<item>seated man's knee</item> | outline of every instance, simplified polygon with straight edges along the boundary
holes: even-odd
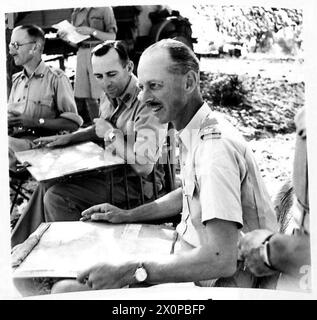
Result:
[[[57,184],[50,187],[46,192],[43,199],[44,203],[44,209],[45,219],[47,222],[62,221],[77,221],[81,216],[81,212],[72,198],[71,190],[67,188],[67,183],[66,185],[62,184]]]
[[[63,193],[63,189],[58,185],[53,185],[52,187],[48,188],[48,189],[45,193],[43,200],[44,204],[44,209],[46,217],[46,220],[49,221],[59,220],[57,216],[59,211],[60,212],[66,212],[67,208],[67,201],[64,197]]]
[[[90,290],[88,286],[83,284],[82,284],[75,280],[62,280],[57,282],[53,285],[53,286],[51,290],[51,294],[55,294],[71,292],[84,291]]]
[[[58,186],[59,185],[55,185],[51,187],[45,192],[45,193],[43,201],[45,206],[56,203],[56,201],[60,201],[61,196],[62,192]]]

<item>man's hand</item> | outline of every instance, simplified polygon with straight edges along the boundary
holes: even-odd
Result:
[[[79,26],[81,27],[77,27],[76,30],[79,33],[85,35],[91,35],[92,33],[95,29],[93,29],[87,26]]]
[[[62,135],[57,135],[45,137],[41,137],[39,138],[34,140],[33,142],[39,145],[44,146],[51,148],[52,147],[56,147],[61,146],[68,145],[71,141],[72,134],[66,134]]]
[[[95,124],[95,131],[97,136],[101,138],[104,138],[105,133],[109,130],[113,128],[114,128],[112,124],[108,121],[102,118],[98,118],[93,120]]]
[[[57,32],[57,36],[62,39],[65,40],[66,36],[67,38],[68,32],[64,30],[61,30]]]
[[[251,249],[248,254],[245,258],[245,262],[244,263],[247,268],[256,276],[261,277],[276,274],[277,271],[275,271],[269,268],[264,264],[263,259],[263,255],[264,245],[260,245],[259,247]]]
[[[248,255],[251,249],[259,247],[267,237],[273,233],[273,232],[268,230],[262,229],[257,229],[245,234],[240,240],[238,244],[239,252],[239,258],[243,259],[246,255]]]
[[[263,258],[263,251],[264,249],[263,242],[268,236],[272,234],[272,231],[259,229],[248,233],[242,238],[240,240],[238,244],[239,253],[238,254],[240,260],[244,260],[245,265],[251,272],[257,276],[263,276],[270,275],[276,273],[276,272],[267,267],[264,263]]]
[[[103,289],[108,289],[121,288],[127,285],[135,283],[134,277],[134,273],[136,269],[138,264],[134,262],[123,261],[115,263],[101,263],[97,264],[86,270],[78,274],[77,279],[80,283],[85,284],[90,288],[94,290]]]
[[[16,127],[33,128],[38,126],[37,123],[36,119],[33,118],[20,113],[18,112],[12,111],[11,110],[10,115],[8,118],[8,123],[9,127]]]
[[[104,221],[114,223],[120,223],[131,222],[129,221],[130,215],[130,211],[128,210],[121,209],[117,207],[107,203],[103,204],[101,204],[93,206],[89,208],[82,212],[82,216],[81,221],[88,221],[86,220],[95,221]]]
[[[63,30],[59,31],[58,30],[57,35],[58,37],[69,44],[70,45],[75,48],[78,48],[78,45],[77,44],[72,42],[68,40],[67,35],[68,37],[68,32]]]

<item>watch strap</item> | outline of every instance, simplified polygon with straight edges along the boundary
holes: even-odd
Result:
[[[277,271],[277,269],[273,267],[273,266],[270,259],[270,244],[269,242],[272,237],[275,234],[273,233],[267,237],[262,243],[263,247],[263,261],[265,266],[272,270]]]

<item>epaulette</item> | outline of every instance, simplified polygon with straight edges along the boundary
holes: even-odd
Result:
[[[214,118],[207,116],[203,122],[201,124],[199,132],[199,136],[202,140],[209,139],[217,139],[221,138],[221,131],[219,127],[219,123],[217,119],[213,117]]]
[[[58,68],[51,66],[49,66],[49,70],[53,72],[52,73],[59,77],[63,76],[64,75],[65,75],[64,71]]]
[[[23,73],[23,69],[22,71],[15,73],[12,75],[12,82],[16,81]]]

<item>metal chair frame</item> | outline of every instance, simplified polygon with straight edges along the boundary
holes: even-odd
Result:
[[[18,197],[19,196],[26,200],[29,200],[29,196],[26,194],[31,194],[32,192],[33,191],[26,189],[28,188],[23,187],[24,184],[29,181],[30,176],[26,169],[17,172],[16,173],[9,170],[10,181],[9,186],[10,184],[10,188],[14,193],[13,199],[11,201],[10,214],[12,213],[14,208],[17,203]]]
[[[165,194],[175,190],[175,136],[166,136],[166,141],[163,147],[162,155],[157,164],[155,164],[153,169],[150,175],[150,179],[152,183],[153,187],[153,197],[150,199],[145,199],[143,187],[143,180],[142,176],[138,177],[138,181],[140,190],[140,197],[139,201],[136,205],[141,205],[146,203],[157,199]],[[128,180],[127,169],[126,164],[123,169],[123,174],[125,194],[125,207],[129,209],[136,206],[131,202],[129,196]],[[163,188],[161,192],[157,190],[156,172],[158,164],[163,164],[164,174],[164,184]],[[114,185],[113,180],[113,176],[112,171],[110,177],[111,181],[110,194],[111,204],[113,204],[113,187]],[[171,222],[175,225],[180,221],[180,217],[173,217],[167,221],[158,221],[158,223]],[[173,129],[172,125],[169,123],[168,129]]]

